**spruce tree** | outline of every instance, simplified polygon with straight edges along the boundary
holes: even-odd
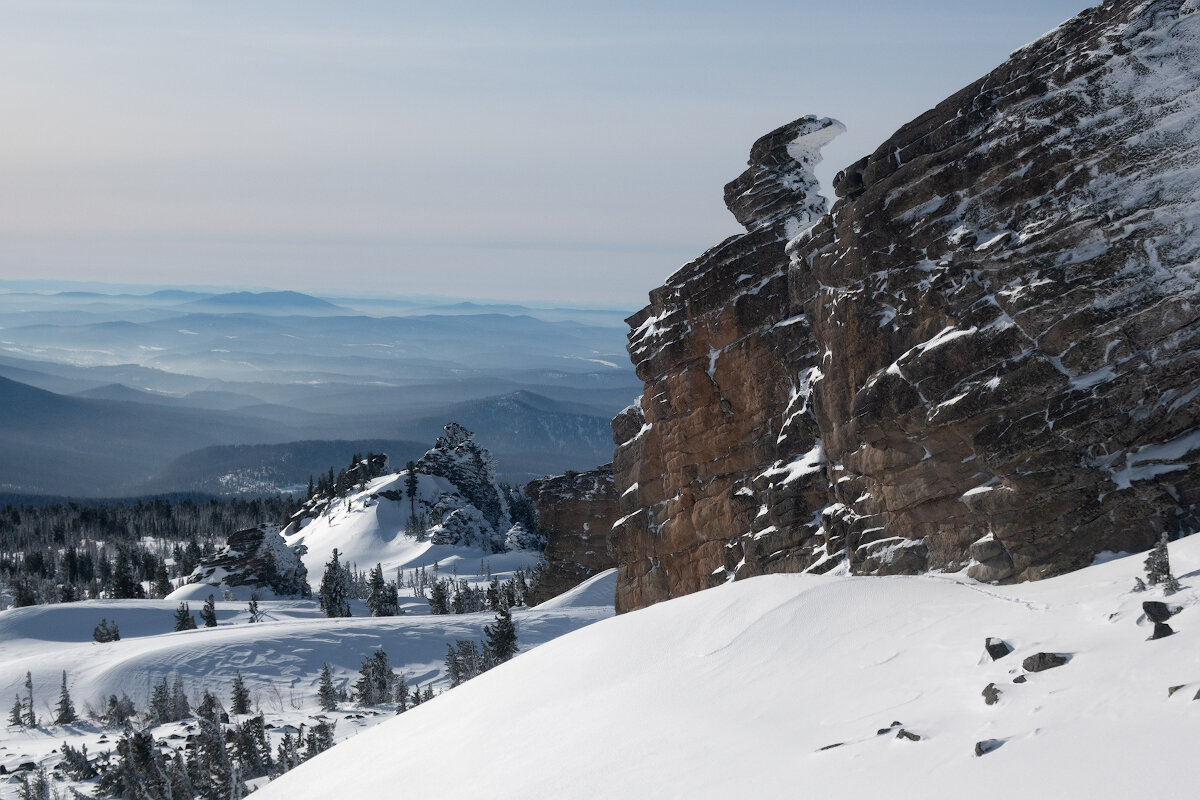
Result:
[[[209,628],[217,626],[217,618],[215,610],[215,600],[213,594],[209,594],[200,613],[200,615],[205,627]]]
[[[321,710],[327,712],[336,710],[338,698],[337,691],[333,683],[332,673],[329,665],[325,662],[321,672],[318,689],[318,699]]]
[[[1172,574],[1169,559],[1168,543],[1167,534],[1163,532],[1156,545],[1150,552],[1145,562],[1147,581],[1150,585],[1162,584],[1164,593],[1168,595],[1177,592],[1182,588],[1176,577]]]
[[[195,619],[190,613],[188,603],[181,602],[175,613],[174,622],[174,631],[183,631],[196,629],[197,625]]]
[[[484,626],[484,631],[487,638],[485,648],[490,659],[493,664],[503,663],[515,656],[518,650],[516,629],[511,617],[511,613],[507,608],[503,608],[496,614],[495,625]]]
[[[149,705],[149,711],[154,725],[162,724],[172,721],[171,695],[165,674],[159,683],[152,689]]]
[[[450,603],[448,581],[444,579],[438,579],[431,584],[430,591],[430,596],[428,600],[431,614],[440,615],[450,613]]]
[[[31,674],[28,670],[26,676],[24,685],[27,692],[27,696],[24,702],[24,711],[22,719],[23,723],[29,727],[37,727],[37,719],[34,708],[33,688]]]
[[[11,726],[19,726],[23,725],[23,707],[19,695],[14,695],[14,703],[11,710],[8,724]]]
[[[367,604],[371,611],[373,616],[379,617],[396,615],[398,608],[397,590],[394,584],[385,581],[381,564],[377,563],[369,575]]]
[[[405,674],[401,673],[398,677],[396,687],[394,693],[395,701],[397,704],[397,714],[402,713],[407,710],[409,704],[410,694],[410,690],[407,684]]]
[[[190,716],[191,712],[190,705],[186,696],[181,676],[177,672],[172,686],[171,697],[171,719],[174,721],[182,720]]]
[[[60,696],[56,709],[55,724],[62,725],[69,724],[76,721],[77,717],[75,709],[71,700],[67,686],[67,677],[65,669],[62,675],[62,682]]]
[[[329,562],[327,563],[318,594],[321,608],[328,617],[351,617],[349,602],[349,585],[345,571],[340,564],[338,550],[334,548]]]
[[[416,519],[415,500],[418,488],[417,466],[415,462],[410,460],[406,463],[405,492],[410,502],[411,513],[410,522],[415,523]]]
[[[239,669],[232,684],[231,710],[235,715],[245,715],[250,713],[250,694],[245,685]]]
[[[103,618],[100,624],[95,627],[93,633],[93,639],[99,643],[105,643],[120,640],[120,633],[116,622],[109,623],[107,619]]]
[[[150,712],[151,722],[155,724],[161,724],[172,721],[170,710],[170,689],[167,685],[167,675],[162,675],[162,681],[158,682],[150,693]]]
[[[259,621],[259,611],[257,599],[251,598],[248,606],[249,622],[252,623]]]
[[[153,583],[153,592],[155,597],[162,598],[171,593],[172,587],[165,565],[161,560],[156,566]]]

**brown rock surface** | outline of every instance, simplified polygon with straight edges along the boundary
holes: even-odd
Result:
[[[526,485],[524,492],[536,508],[538,530],[547,537],[545,556],[546,563],[532,592],[527,599],[529,605],[536,605],[574,587],[593,575],[617,566],[609,542],[613,524],[620,515],[614,486],[612,468],[611,463],[587,472],[572,473],[535,480]]]
[[[1200,267],[1200,136],[1200,14],[1179,2],[1112,2],[1084,12],[901,129],[877,150],[837,176],[838,204],[826,215],[810,174],[818,148],[841,126],[809,116],[756,142],[748,171],[726,187],[726,203],[748,230],[708,251],[651,293],[649,306],[630,318],[630,353],[645,387],[640,404],[614,421],[616,482],[623,514],[613,547],[620,561],[617,610],[628,610],[729,580],[773,571],[826,570],[843,562],[856,572],[879,574],[965,567],[981,580],[1037,579],[1087,565],[1098,551],[1146,548],[1162,530],[1194,529],[1200,507]]]

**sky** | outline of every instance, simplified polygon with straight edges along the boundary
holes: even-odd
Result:
[[[741,172],[754,139],[807,113],[838,118],[849,131],[828,147],[818,174],[826,186],[837,171],[880,145],[895,129],[1000,63],[1007,54],[1077,13],[1084,5],[1060,0],[996,0],[657,2],[391,2],[81,0],[5,0],[0,12],[0,280],[60,280],[183,286],[231,286],[348,295],[436,295],[635,308],[677,268],[740,228],[721,202],[723,185]]]

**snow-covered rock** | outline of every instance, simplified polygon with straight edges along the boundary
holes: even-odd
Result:
[[[289,547],[281,534],[279,525],[263,524],[256,527],[236,532],[229,537],[227,545],[214,555],[202,559],[179,592],[194,596],[195,585],[209,586],[221,590],[243,587],[280,596],[305,596],[309,594],[308,571],[302,559],[304,552],[303,546]],[[175,592],[167,599],[176,599]]]

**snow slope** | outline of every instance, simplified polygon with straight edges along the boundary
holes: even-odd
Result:
[[[52,753],[65,739],[96,754],[110,748],[117,732],[106,732],[88,721],[68,726],[50,725],[64,669],[77,712],[83,717],[87,706],[101,710],[108,695],[125,693],[144,711],[152,685],[179,674],[195,707],[201,691],[208,689],[228,705],[232,679],[239,669],[255,703],[278,734],[287,726],[312,725],[319,711],[315,689],[323,663],[330,663],[338,686],[353,684],[363,659],[382,647],[396,672],[404,672],[409,685],[445,687],[444,661],[447,645],[459,639],[484,639],[483,626],[494,621],[492,613],[327,619],[312,600],[264,600],[259,603],[266,620],[250,624],[245,602],[217,602],[218,627],[172,633],[174,611],[179,603],[166,600],[107,600],[20,608],[0,612],[0,697],[8,710],[15,694],[22,693],[26,670],[33,674],[36,711],[43,725],[36,729],[0,726],[0,764],[10,770],[27,760],[52,765],[58,760]],[[556,608],[513,609],[521,652],[612,614],[613,576],[607,577],[607,604],[589,605],[580,598]],[[345,739],[392,716],[395,706],[372,711],[346,704],[330,717],[338,722],[337,739]],[[103,618],[118,622],[122,640],[103,644],[92,642],[92,629]],[[12,776],[0,779],[0,799],[17,797]],[[356,600],[355,615],[366,613]],[[194,616],[200,604],[191,605]]]
[[[1171,545],[1173,566],[1186,588],[1167,600],[1183,610],[1170,621],[1178,635],[1151,642],[1140,604],[1160,594],[1129,592],[1144,556],[1124,557],[1049,581],[1011,586],[982,585],[960,576],[877,577],[774,575],[733,583],[598,623],[550,642],[312,760],[262,790],[261,800],[330,797],[347,791],[385,796],[401,785],[406,796],[455,795],[522,798],[677,797],[1009,798],[1021,796],[1127,798],[1152,790],[1172,796],[1195,796],[1194,748],[1200,715],[1200,591],[1200,535]],[[1042,650],[1069,655],[1069,663],[1014,684],[1024,658]],[[994,663],[983,651],[987,636],[1002,636],[1016,651]],[[1003,692],[997,705],[986,705],[981,692],[991,682]],[[999,748],[977,757],[975,744],[984,740]],[[921,740],[899,739],[893,721]]]

